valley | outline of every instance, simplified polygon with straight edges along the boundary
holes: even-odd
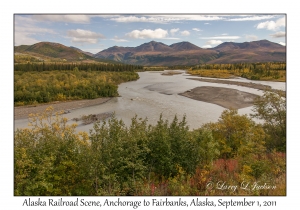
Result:
[[[15,46],[14,85],[14,195],[39,196],[45,195],[58,196],[70,195],[75,196],[105,196],[136,195],[180,196],[187,195],[204,196],[286,195],[286,76],[285,47],[265,40],[246,43],[224,43],[209,49],[203,49],[188,42],[182,42],[169,45],[153,41],[134,47],[112,47],[95,54],[56,43],[43,42],[28,46]],[[272,181],[273,189],[246,191],[242,189],[231,191],[211,190],[207,188],[207,183],[228,180],[231,185],[239,185],[245,181],[245,176],[249,183],[254,180],[258,182]]]

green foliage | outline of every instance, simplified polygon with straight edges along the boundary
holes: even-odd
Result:
[[[247,63],[225,64],[205,64],[194,66],[187,72],[193,75],[199,75],[203,77],[228,78],[234,76],[238,76],[246,78],[252,80],[263,80],[286,81],[286,62],[269,62],[265,63]]]
[[[171,153],[173,165],[177,166],[176,167],[176,174],[178,170],[178,169],[183,170],[189,174],[193,173],[196,167],[200,160],[199,155],[197,150],[198,146],[198,142],[193,137],[191,132],[189,132],[189,128],[186,121],[186,116],[183,117],[182,121],[178,121],[177,116],[175,116],[169,127],[169,132],[171,149]]]
[[[42,61],[37,58],[33,56],[25,54],[15,54],[14,57],[14,63],[21,63],[36,62],[40,62]]]
[[[198,151],[202,166],[210,166],[213,161],[219,157],[220,153],[219,148],[219,144],[215,139],[212,134],[212,131],[208,129],[202,128],[196,131],[195,130],[196,137],[195,135],[196,140],[198,143]]]
[[[74,133],[76,125],[67,125],[67,118],[61,118],[59,114],[53,115],[53,108],[48,108],[45,113],[31,116],[30,121],[33,128],[18,130],[15,133],[14,148],[14,156],[15,178],[14,182],[15,188],[15,195],[90,195],[90,188],[89,190],[90,181],[88,177],[87,163],[85,159],[88,154],[88,150],[87,135]]]
[[[151,126],[151,130],[149,134],[149,148],[151,152],[147,158],[150,169],[150,172],[153,172],[157,174],[161,174],[161,176],[163,176],[167,177],[171,175],[173,169],[171,163],[172,158],[171,145],[170,138],[168,130],[168,120],[164,121],[161,114],[156,126],[152,127]]]
[[[76,66],[74,71],[54,71],[32,72],[15,71],[14,82],[14,99],[15,105],[39,103],[47,103],[53,101],[61,101],[79,99],[92,99],[100,97],[111,97],[118,96],[117,85],[124,82],[138,79],[138,74],[134,72],[100,72],[92,71],[88,72],[82,71],[76,71],[77,67]]]
[[[147,163],[149,167],[149,176],[153,171],[161,179],[168,177],[172,177],[176,175],[178,171],[177,168],[179,167],[183,170],[188,173],[193,173],[196,167],[200,160],[197,148],[198,148],[197,142],[192,136],[186,124],[186,120],[185,115],[182,120],[183,121],[179,121],[176,115],[171,123],[163,119],[161,114],[159,120],[155,126],[151,126],[148,134],[149,138],[148,142],[149,148],[151,152],[147,155]]]
[[[15,63],[14,66],[14,71],[26,71],[24,72],[32,71],[36,71],[40,72],[45,71],[60,70],[71,70],[71,71],[75,69],[83,71],[111,71],[120,72],[127,71],[125,72],[132,71],[143,70],[143,66],[127,64],[115,64],[99,63],[95,62],[91,63],[79,63],[73,62],[75,63],[56,62],[52,63],[38,62],[27,62],[25,63]],[[32,60],[31,56],[30,59]]]
[[[251,117],[255,117],[264,121],[263,126],[264,130],[268,135],[266,142],[268,150],[276,149],[279,151],[285,152],[286,148],[286,99],[282,93],[282,92],[265,91],[263,96],[257,98],[254,104],[254,110],[253,108],[254,113]]]
[[[265,133],[260,125],[256,125],[255,122],[245,115],[238,115],[237,110],[225,110],[221,115],[219,121],[216,123],[210,123],[203,126],[211,130],[215,139],[217,139],[220,146],[221,157],[226,158],[231,158],[240,155],[245,156],[245,155],[257,152],[264,152],[264,147]]]

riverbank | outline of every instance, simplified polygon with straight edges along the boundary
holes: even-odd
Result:
[[[62,102],[55,102],[46,104],[42,104],[33,106],[28,106],[14,107],[14,118],[15,120],[28,118],[28,115],[32,113],[34,114],[43,112],[47,107],[52,106],[54,110],[54,112],[63,111],[61,110],[68,112],[72,110],[81,108],[86,107],[102,104],[113,98],[109,97],[106,97],[104,98],[100,98],[88,100],[81,100]]]
[[[265,85],[249,82],[240,82],[227,80],[213,79],[196,78],[190,78],[188,79],[200,81],[202,82],[217,83],[223,84],[236,85],[251,88],[262,90],[271,89],[271,87],[267,85]]]
[[[202,101],[210,103],[216,104],[225,108],[230,109],[238,109],[248,107],[253,105],[254,100],[257,96],[257,95],[241,91],[234,89],[221,87],[201,86],[179,94],[180,95],[196,100]]]
[[[241,86],[245,87],[250,88],[261,90],[263,91],[268,90],[276,92],[280,92],[285,98],[286,92],[281,90],[271,88],[271,86],[267,85],[260,84],[251,82],[242,82],[226,80],[217,79],[213,79],[195,78],[189,78],[187,79],[195,80],[203,82],[216,83],[223,84],[234,85]]]

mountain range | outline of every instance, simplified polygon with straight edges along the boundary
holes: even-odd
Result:
[[[119,62],[130,64],[135,64],[149,66],[160,66],[183,65],[193,65],[205,63],[211,64],[216,63],[265,62],[286,61],[286,47],[276,43],[271,42],[267,40],[261,40],[259,41],[247,42],[241,43],[225,42],[213,48],[205,49],[199,47],[189,42],[181,42],[169,45],[159,42],[152,41],[136,47],[122,47],[114,46],[94,54],[86,52],[74,47],[67,47],[58,43],[42,42],[29,46],[24,45],[15,47],[15,53],[27,53],[36,56],[44,56],[69,60],[88,60],[92,59]]]

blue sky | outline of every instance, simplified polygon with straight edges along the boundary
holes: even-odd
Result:
[[[125,46],[134,47],[153,40],[164,43],[168,45],[184,41],[188,41],[200,47],[205,48],[214,47],[222,43],[231,41],[240,43],[265,39],[277,43],[285,45],[286,41],[286,16],[282,14],[245,14],[241,15],[217,14],[193,14],[183,15],[179,14],[173,15],[162,14],[158,15],[142,14],[122,14],[114,15],[88,14],[44,15],[14,14],[14,33],[15,37],[14,46],[25,45],[29,45],[43,41],[56,42],[68,46],[73,46],[89,52],[95,53],[113,46]]]

